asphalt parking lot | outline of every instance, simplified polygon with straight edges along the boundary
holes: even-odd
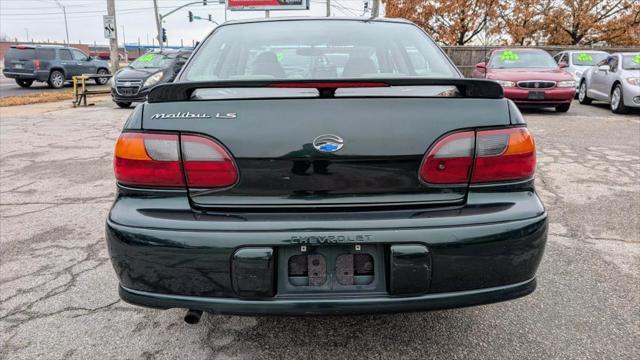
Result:
[[[563,114],[545,110],[524,112],[539,148],[537,186],[550,215],[550,233],[546,253],[538,274],[539,286],[534,294],[519,300],[471,308],[412,314],[340,317],[245,317],[204,315],[201,324],[192,327],[183,323],[183,310],[160,311],[135,307],[118,300],[117,283],[104,243],[104,221],[115,191],[111,165],[112,147],[130,110],[122,110],[106,99],[91,107],[72,109],[68,102],[0,109],[0,211],[1,219],[0,266],[0,357],[6,359],[206,359],[249,358],[440,358],[444,359],[557,358],[631,359],[640,354],[640,114],[614,115],[604,106],[582,106],[575,102],[569,113]]]

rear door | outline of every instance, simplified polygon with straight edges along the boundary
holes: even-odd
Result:
[[[39,61],[39,65],[40,70],[46,70],[50,68],[56,59],[56,48],[41,47],[36,49],[36,56]]]
[[[71,50],[67,49],[59,49],[58,51],[60,60],[63,67],[67,79],[71,79],[73,76],[81,74],[81,70],[77,64],[77,61],[73,57]]]
[[[8,49],[5,55],[5,69],[10,72],[19,73],[23,73],[27,74],[35,72],[34,65],[34,61],[36,58],[36,50],[34,47],[22,46],[15,46]]]

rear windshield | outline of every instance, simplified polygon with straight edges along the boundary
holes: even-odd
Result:
[[[502,50],[494,53],[491,58],[489,65],[490,68],[499,69],[522,68],[555,68],[558,66],[552,57],[547,52],[541,51],[519,50]]]
[[[595,65],[606,58],[609,55],[605,53],[582,52],[578,53],[572,53],[572,63],[577,66],[591,66]]]
[[[35,49],[33,48],[9,48],[5,56],[7,59],[30,60],[36,59],[35,58]]]
[[[441,78],[461,77],[435,44],[419,29],[413,25],[396,23],[329,20],[309,21],[284,21],[249,23],[222,26],[206,39],[186,70],[183,79],[195,81],[218,80],[294,79],[379,78],[419,77]]]
[[[639,54],[625,55],[622,56],[622,68],[626,70],[640,70],[640,52]]]
[[[133,63],[132,62],[129,66],[135,69],[148,68],[163,68],[169,66],[169,65],[175,57],[176,55],[170,56],[163,54],[152,53],[148,53],[137,58]]]

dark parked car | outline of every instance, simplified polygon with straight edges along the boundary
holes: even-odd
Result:
[[[109,74],[109,65],[106,61],[95,59],[87,55],[79,49],[67,47],[44,45],[17,45],[9,48],[5,55],[3,74],[8,78],[13,78],[19,86],[26,88],[31,86],[34,81],[47,82],[51,88],[62,88],[67,80],[71,80],[73,76],[85,74],[96,74],[105,75]],[[107,84],[108,78],[95,78],[96,83],[100,85]]]
[[[494,81],[464,78],[440,48],[418,26],[402,20],[372,19],[285,18],[224,23],[203,41],[174,82],[153,87],[147,102],[135,108],[116,144],[114,166],[119,191],[106,223],[106,237],[111,259],[120,283],[120,296],[127,302],[150,307],[191,309],[184,320],[196,323],[202,311],[237,314],[335,314],[414,311],[475,305],[513,299],[533,292],[547,236],[547,214],[534,188],[535,143],[515,103],[503,97],[502,87]],[[331,59],[346,59],[337,65]]]
[[[192,52],[191,48],[178,50],[166,49],[161,51],[155,51],[147,53],[141,56],[126,67],[116,72],[111,82],[112,88],[112,97],[114,102],[119,106],[125,108],[129,107],[134,102],[144,102],[151,88],[159,84],[170,82],[174,79],[188,59]]]

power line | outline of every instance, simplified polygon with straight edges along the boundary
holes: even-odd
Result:
[[[4,13],[0,13],[0,16],[40,16],[55,15],[59,15],[61,12],[40,13],[42,12],[34,13],[6,13],[2,12]],[[151,7],[147,7],[145,8],[127,8],[119,10],[115,13],[121,13],[140,12],[154,9]],[[80,11],[68,12],[66,14],[102,14],[108,11],[105,9],[103,10]],[[174,8],[172,7],[161,7],[159,8],[167,9]]]

